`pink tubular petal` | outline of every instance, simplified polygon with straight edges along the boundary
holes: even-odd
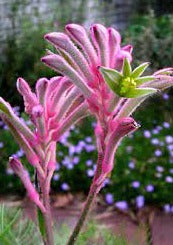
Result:
[[[157,71],[152,75],[156,75],[154,76],[158,75],[165,75],[163,74],[168,75],[169,75],[173,74],[173,68],[172,67],[168,67],[168,68],[161,69]]]
[[[133,48],[133,46],[129,44],[127,45],[123,47],[122,46],[122,50],[128,52],[130,54],[132,54]]]
[[[79,87],[86,97],[89,97],[92,93],[91,89],[89,88],[85,82],[77,72],[60,56],[58,55],[50,55],[42,58],[42,62],[43,62],[50,67],[55,70],[66,76],[78,87]]]
[[[81,95],[80,91],[77,87],[73,87],[68,94],[65,99],[64,103],[62,103],[60,108],[59,109],[55,118],[55,121],[58,122],[63,119],[64,116],[72,105],[77,98]]]
[[[28,195],[33,202],[40,208],[42,212],[45,212],[45,209],[43,205],[40,201],[39,199],[39,195],[32,184],[29,177],[28,173],[25,169],[21,163],[17,158],[13,157],[12,156],[9,160],[9,163],[14,172],[18,175],[27,191]]]
[[[62,33],[58,33],[54,32],[45,35],[45,39],[46,39],[58,48],[62,49],[70,55],[74,61],[76,63],[86,79],[92,81],[93,77],[91,71],[90,73],[90,68],[88,64],[83,55],[74,44],[73,44],[68,36]]]
[[[81,104],[76,108],[63,120],[62,121],[58,128],[52,133],[52,140],[55,141],[59,140],[59,139],[65,132],[67,130],[73,125],[83,118],[87,116],[88,116],[89,113],[87,113],[88,105],[84,102]]]
[[[109,40],[109,48],[110,58],[110,62],[109,64],[110,68],[114,68],[115,67],[115,63],[116,57],[120,49],[121,37],[118,31],[117,31],[113,28],[108,28]]]
[[[56,160],[56,142],[52,142],[50,146],[48,151],[52,152],[51,153],[50,159],[47,166],[48,168],[48,170],[54,171],[55,170]]]
[[[98,60],[96,52],[94,48],[89,39],[85,29],[81,26],[76,24],[67,24],[65,28],[70,37],[82,48],[87,58],[89,63],[96,66],[98,65]]]
[[[19,176],[23,174],[23,167],[22,163],[17,159],[19,158],[14,157],[10,157],[9,159],[9,163],[11,168],[15,173],[15,174]]]
[[[102,172],[107,174],[111,172],[113,168],[114,162],[114,156],[117,148],[122,138],[129,133],[134,131],[138,129],[139,125],[133,120],[135,119],[128,117],[130,118],[123,118],[114,122],[113,121],[114,126],[114,130],[111,130],[110,135],[106,140],[107,141],[105,154],[102,167]],[[113,126],[112,124],[111,127]]]
[[[93,24],[95,25],[91,26],[91,36],[94,44],[97,50],[100,57],[100,65],[108,67],[109,65],[109,58],[110,54],[109,51],[108,36],[108,32],[106,28],[103,25],[99,24]]]
[[[38,104],[38,101],[35,94],[32,92],[28,84],[24,79],[20,78],[18,78],[17,83],[17,89],[21,95],[22,95],[24,100],[25,108],[26,113],[30,114],[32,110],[32,107]]]
[[[50,105],[50,109],[48,106],[48,112],[50,116],[56,115],[55,114],[55,112],[57,112],[59,105],[60,107],[59,103],[63,100],[64,96],[64,94],[67,90],[67,89],[73,85],[69,79],[70,78],[64,77],[62,77],[60,81],[59,79],[59,83],[55,91],[54,92],[54,93],[49,104]],[[50,100],[50,97],[49,98]]]
[[[38,80],[36,84],[36,93],[39,100],[39,102],[43,107],[46,103],[45,102],[47,90],[48,84],[49,83],[48,79],[44,78],[42,78]]]
[[[17,131],[21,134],[33,145],[37,144],[35,135],[32,132],[23,122],[20,118],[16,116],[16,115],[13,111],[9,103],[8,103],[0,97],[0,103],[2,103],[4,107],[5,109],[6,107],[6,112],[0,110],[0,116],[3,120],[7,120]]]

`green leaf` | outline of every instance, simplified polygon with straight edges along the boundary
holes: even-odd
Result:
[[[130,76],[132,71],[131,68],[131,66],[129,60],[126,58],[125,57],[123,64],[123,75],[126,76]]]
[[[146,62],[140,65],[134,69],[131,75],[133,78],[137,78],[141,76],[149,65],[149,62]]]
[[[135,82],[138,84],[136,85],[140,85],[147,82],[152,81],[157,78],[153,77],[155,76],[145,76],[135,79]]]
[[[123,75],[119,72],[116,70],[103,67],[100,67],[99,69],[101,73],[103,76],[104,78],[105,74],[109,76],[111,79],[119,82],[119,80],[123,78]]]
[[[37,209],[37,214],[38,218],[39,228],[41,234],[43,238],[43,241],[46,236],[46,230],[45,226],[44,217],[40,209]]]
[[[120,81],[122,78],[121,72],[120,74],[118,71],[111,69],[109,69],[101,67],[100,70],[101,73],[106,83],[107,83],[111,90],[114,90],[112,91],[116,92]]]
[[[126,93],[125,97],[130,98],[136,98],[145,96],[153,94],[157,92],[157,90],[152,88],[135,88],[137,89],[130,90]]]

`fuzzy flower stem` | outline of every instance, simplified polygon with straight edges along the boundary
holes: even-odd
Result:
[[[94,202],[98,192],[97,191],[98,187],[95,183],[95,179],[97,175],[99,175],[100,170],[98,166],[99,166],[98,161],[97,163],[97,169],[95,173],[95,175],[92,182],[88,196],[84,207],[80,217],[71,235],[67,244],[67,245],[71,245],[75,244],[77,238],[81,230],[88,215],[91,209],[92,205]],[[99,157],[98,160],[99,162]]]
[[[102,152],[98,152],[97,166],[96,171],[94,175],[88,196],[84,207],[80,217],[71,235],[67,244],[68,245],[73,245],[75,242],[81,230],[88,215],[98,193],[98,187],[96,183],[96,180],[100,177],[101,173],[101,169],[104,156],[104,151],[100,151]]]
[[[46,211],[43,215],[44,217],[46,233],[46,237],[44,241],[44,244],[47,245],[54,245],[53,232],[52,222],[51,211],[50,205],[49,190],[46,189],[49,189],[45,187],[47,187],[45,182],[45,184],[42,189],[42,192],[43,202],[46,209]]]

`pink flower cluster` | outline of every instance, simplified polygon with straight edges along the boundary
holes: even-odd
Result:
[[[36,84],[36,93],[33,93],[27,82],[20,77],[17,82],[17,89],[24,99],[25,111],[29,116],[32,122],[32,130],[15,114],[11,106],[0,97],[0,116],[2,119],[8,126],[17,142],[23,150],[29,163],[36,169],[40,186],[42,189],[44,185],[48,194],[49,192],[51,179],[55,169],[56,159],[56,143],[66,130],[67,130],[76,122],[87,115],[87,106],[82,95],[79,93],[79,89],[72,84],[68,78],[62,77],[54,77],[49,80],[45,78],[39,79]],[[10,165],[14,172],[19,176],[25,187],[31,200],[35,202],[40,207],[43,212],[45,212],[44,204],[39,199],[39,195],[31,182],[26,170],[24,168],[20,161],[15,157],[10,157]]]
[[[108,86],[100,72],[99,68],[102,66],[120,71],[122,70],[124,60],[127,59],[130,63],[132,60],[132,45],[121,47],[121,36],[114,28],[107,28],[100,24],[94,24],[90,29],[90,36],[82,26],[75,24],[69,24],[65,27],[66,33],[54,32],[45,35],[45,39],[49,41],[57,49],[57,55],[49,51],[47,56],[43,57],[42,60],[45,64],[64,76],[69,78],[80,90],[88,104],[89,110],[97,117],[97,125],[95,131],[98,153],[104,155],[104,159],[101,160],[100,167],[102,174],[101,178],[96,177],[101,186],[101,184],[113,167],[115,152],[120,141],[125,135],[137,129],[139,127],[132,118],[128,118],[141,102],[142,103],[147,96],[132,99],[122,98],[113,92]],[[156,80],[144,83],[141,87],[148,88],[163,89],[172,86],[172,78],[168,75],[172,72],[172,68],[167,68],[153,75]],[[112,71],[110,70],[110,79]]]

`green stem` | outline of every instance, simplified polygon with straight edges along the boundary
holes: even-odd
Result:
[[[53,232],[53,227],[51,213],[50,202],[49,193],[46,187],[46,184],[45,187],[43,189],[43,194],[42,192],[43,197],[43,201],[46,211],[43,215],[44,216],[44,220],[46,232],[46,237],[44,239],[44,244],[47,245],[54,245]]]
[[[83,226],[89,212],[93,203],[94,203],[96,197],[98,192],[98,187],[95,183],[95,180],[100,176],[101,172],[101,166],[104,155],[103,153],[99,153],[98,155],[97,168],[92,182],[88,196],[84,207],[80,217],[69,239],[67,245],[73,245],[75,242]]]
[[[93,186],[90,190],[90,191],[87,198],[84,208],[80,217],[74,229],[73,233],[72,233],[68,242],[67,245],[73,245],[75,242],[86,219],[92,205],[92,204],[94,201],[97,194],[95,186]]]

